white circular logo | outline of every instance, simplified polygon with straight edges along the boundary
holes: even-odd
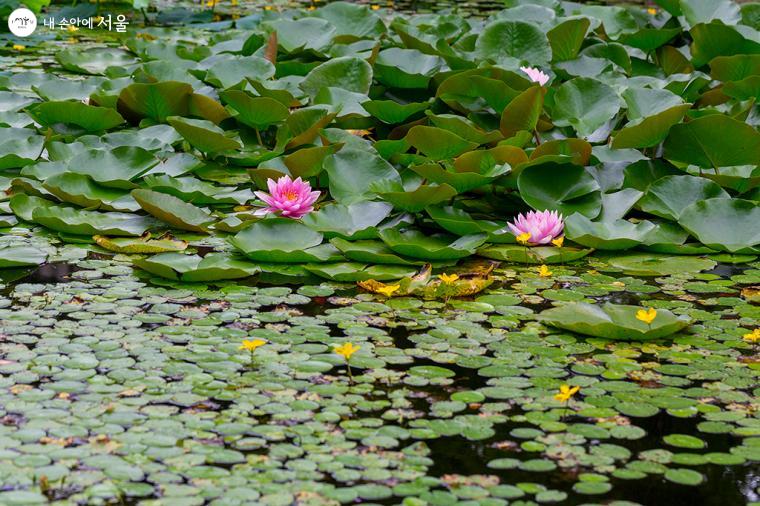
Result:
[[[8,19],[8,27],[13,34],[19,37],[25,37],[31,35],[35,30],[37,26],[37,19],[35,14],[31,10],[24,8],[18,8],[11,13]]]

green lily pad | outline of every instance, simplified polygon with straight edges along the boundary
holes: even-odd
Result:
[[[647,340],[660,338],[668,336],[686,327],[690,322],[689,317],[677,316],[667,310],[661,309],[657,311],[657,316],[650,326],[636,319],[636,313],[642,307],[606,303],[601,306],[585,303],[570,303],[543,311],[537,317],[543,323],[559,328],[593,336],[626,341],[631,340]]]

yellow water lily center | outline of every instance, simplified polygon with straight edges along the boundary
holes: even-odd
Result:
[[[342,345],[334,347],[334,352],[343,357],[348,361],[350,360],[351,356],[361,348],[359,345],[355,345],[349,342]]]
[[[638,310],[636,314],[636,319],[637,319],[649,325],[653,322],[657,315],[657,311],[654,308],[650,307],[646,310],[642,309]]]
[[[575,386],[571,387],[568,385],[564,384],[561,385],[558,393],[554,395],[555,399],[561,402],[567,402],[580,390],[580,386]]]

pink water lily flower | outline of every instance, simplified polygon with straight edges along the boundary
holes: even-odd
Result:
[[[320,191],[312,191],[310,184],[299,177],[293,180],[287,175],[281,177],[276,181],[270,177],[267,182],[269,194],[259,191],[254,192],[256,196],[265,202],[269,206],[258,210],[253,214],[259,216],[270,213],[279,213],[285,217],[298,219],[314,210],[313,205],[320,196]]]
[[[528,76],[531,81],[539,83],[541,87],[547,83],[551,77],[537,68],[529,67],[520,67],[520,70]]]
[[[554,239],[562,234],[564,228],[563,217],[556,211],[545,210],[541,212],[531,211],[523,215],[522,213],[512,222],[507,225],[516,237],[525,234],[531,234],[526,243],[531,245],[548,244]]]

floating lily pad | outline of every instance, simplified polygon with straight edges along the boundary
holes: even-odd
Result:
[[[636,313],[642,307],[606,303],[600,306],[586,303],[571,303],[548,309],[539,314],[538,318],[542,322],[552,326],[597,337],[620,340],[647,340],[660,338],[668,336],[686,327],[690,322],[689,318],[675,315],[670,311],[662,309],[657,311],[657,316],[650,326],[636,319]]]

